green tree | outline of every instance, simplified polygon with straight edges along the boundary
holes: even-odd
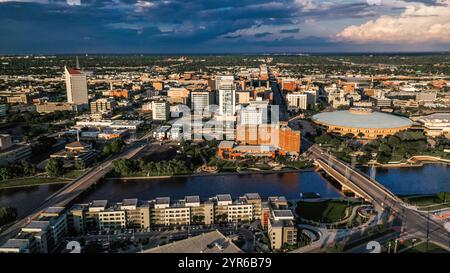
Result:
[[[0,170],[0,176],[1,180],[6,180],[11,178],[12,177],[11,168],[7,167],[1,167]]]
[[[111,142],[111,151],[112,153],[116,153],[120,152],[122,148],[124,145],[124,141],[121,139],[116,139]]]
[[[102,153],[104,156],[108,156],[112,153],[111,149],[111,145],[110,144],[106,144],[103,148]]]
[[[22,160],[20,163],[21,168],[23,177],[24,176],[30,176],[35,174],[36,173],[36,169],[35,165],[34,165],[29,162],[25,160]]]
[[[61,159],[57,158],[50,158],[45,168],[46,171],[49,176],[55,177],[60,176],[62,175],[64,171],[63,166],[63,162]]]
[[[82,170],[86,168],[85,163],[81,160],[75,160],[74,164],[74,168],[77,170]]]
[[[439,199],[440,200],[443,202],[445,202],[450,201],[450,193],[446,192],[439,192],[437,195],[437,196]]]
[[[13,221],[17,218],[17,209],[10,207],[0,207],[0,226],[2,226]]]

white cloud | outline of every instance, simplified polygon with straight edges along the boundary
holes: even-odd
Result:
[[[144,1],[138,0],[135,5],[135,11],[139,13],[145,11],[145,10],[156,6],[156,4],[152,2],[148,1]]]
[[[429,6],[419,3],[409,3],[400,1],[396,1],[396,5],[404,4],[404,11],[398,16],[390,16],[384,15],[375,20],[371,20],[363,24],[348,26],[341,32],[336,35],[338,40],[362,43],[378,42],[385,43],[450,43],[450,0],[438,0],[435,5]]]
[[[77,6],[81,5],[81,0],[66,0],[67,4],[71,6]]]
[[[299,6],[304,10],[306,11],[311,10],[317,9],[319,7],[319,3],[318,5],[315,0],[295,0],[295,3]]]

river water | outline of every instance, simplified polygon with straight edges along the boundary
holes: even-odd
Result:
[[[204,199],[218,194],[229,193],[235,198],[246,193],[257,192],[264,198],[275,195],[282,195],[289,199],[298,199],[301,192],[317,192],[323,197],[338,197],[342,195],[337,189],[317,173],[313,171],[273,174],[234,175],[212,176],[204,176],[162,179],[137,180],[124,182],[118,181],[111,181],[100,184],[92,191],[86,194],[81,201],[86,202],[96,199],[106,199],[112,201],[119,201],[125,198],[137,198],[145,200],[167,195],[173,199],[180,199],[187,195],[198,195]],[[372,169],[362,169],[396,194],[402,195],[413,194],[429,194],[444,191],[450,192],[450,166],[438,164],[430,164],[422,167],[412,168],[391,168],[371,170]],[[48,196],[59,189],[63,185],[43,185],[28,188],[0,190],[0,206],[10,205],[17,208],[21,217],[41,203]]]

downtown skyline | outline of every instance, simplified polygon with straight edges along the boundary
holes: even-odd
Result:
[[[411,52],[448,51],[450,47],[450,0],[402,1],[371,0],[351,1],[288,0],[280,1],[195,1],[189,2],[175,1],[140,1],[114,0],[110,1],[56,0],[0,0],[0,32],[4,38],[0,45],[0,54],[54,54],[73,53],[77,54],[114,53],[182,54],[191,53],[319,53],[333,52],[340,53],[365,52]]]

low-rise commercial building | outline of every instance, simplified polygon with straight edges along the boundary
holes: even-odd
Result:
[[[104,98],[102,99],[98,99],[94,101],[90,102],[90,112],[93,113],[107,113],[112,111],[117,105],[116,101],[112,99],[108,98]]]
[[[13,163],[18,162],[22,160],[30,158],[32,154],[32,150],[30,145],[24,144],[14,144],[12,141],[11,136],[3,133],[0,137],[0,165],[4,165],[8,163]]]
[[[50,113],[58,111],[77,111],[78,109],[77,105],[70,103],[56,103],[48,102],[46,103],[36,104],[36,112],[41,113]]]

